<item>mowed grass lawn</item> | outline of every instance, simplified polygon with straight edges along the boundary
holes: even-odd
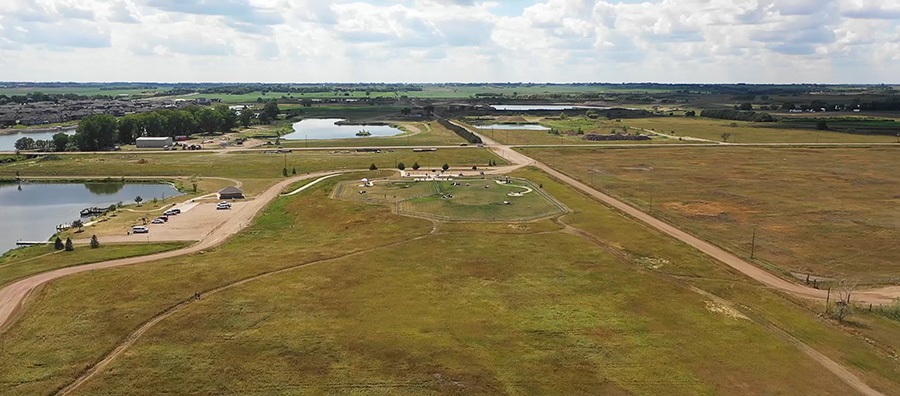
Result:
[[[853,134],[830,131],[819,131],[812,129],[800,129],[778,128],[766,123],[756,123],[695,117],[661,117],[657,118],[644,118],[621,120],[630,127],[644,128],[662,133],[670,134],[674,131],[674,136],[687,136],[718,141],[722,141],[722,133],[730,133],[728,142],[737,143],[896,143],[897,136],[889,136]]]
[[[96,249],[92,249],[88,246],[76,245],[75,250],[70,252],[55,250],[52,245],[26,247],[12,250],[0,257],[0,287],[19,279],[32,275],[60,268],[129,257],[141,256],[185,247],[188,243],[176,242],[171,243],[103,245]]]
[[[525,153],[646,210],[650,210],[651,198],[653,213],[744,258],[750,255],[753,227],[757,227],[755,257],[761,265],[770,264],[781,270],[840,279],[858,279],[865,283],[900,282],[900,245],[896,242],[900,231],[900,175],[896,171],[900,150],[893,148],[851,149],[780,149],[711,147],[643,150],[595,150],[521,149]]]
[[[327,199],[337,179],[298,195],[277,200],[248,231],[217,250],[163,262],[76,275],[47,286],[22,319],[0,338],[0,384],[11,394],[48,393],[68,382],[142,322],[198,291],[209,289],[275,269],[302,266],[208,296],[163,320],[82,389],[80,394],[198,393],[202,394],[379,393],[402,394],[489,393],[559,394],[627,394],[796,393],[808,389],[820,394],[849,394],[854,392],[782,338],[758,323],[776,321],[805,341],[827,340],[830,354],[887,394],[900,391],[898,368],[873,346],[813,317],[802,308],[748,282],[683,245],[676,244],[534,171],[517,174],[538,183],[577,212],[562,219],[600,236],[606,248],[560,230],[561,226],[548,220],[524,225],[457,223],[439,226],[433,235],[431,222],[393,215],[387,207]],[[671,276],[697,274],[729,293],[752,293],[766,298],[748,299],[747,307],[762,318],[740,319],[712,310],[709,299]],[[665,257],[667,265],[646,267],[647,259]],[[303,266],[332,256],[337,259]]]

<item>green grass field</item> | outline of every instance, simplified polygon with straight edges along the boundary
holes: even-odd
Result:
[[[54,250],[53,245],[37,246],[28,247],[11,250],[0,257],[0,287],[21,278],[55,269],[121,258],[140,256],[177,249],[188,245],[181,242],[174,242],[170,243],[140,244],[106,245],[101,244],[100,248],[92,249],[88,246],[77,245],[74,251],[70,252]]]
[[[650,129],[662,133],[670,134],[674,132],[674,136],[687,136],[718,141],[722,141],[722,134],[727,132],[731,135],[728,142],[737,143],[890,143],[898,141],[895,136],[886,136],[851,134],[832,131],[817,131],[813,129],[785,128],[772,127],[772,124],[712,119],[697,117],[660,117],[622,120],[626,124],[631,127]]]
[[[290,198],[280,198],[245,232],[218,249],[186,257],[71,276],[44,288],[21,318],[0,340],[0,383],[9,395],[49,393],[68,382],[144,321],[194,294],[281,268],[298,267],[204,297],[161,321],[77,393],[92,394],[199,393],[203,394],[342,393],[440,394],[453,393],[601,394],[696,394],[795,393],[813,389],[817,394],[849,394],[854,392],[766,326],[773,324],[819,348],[886,394],[900,392],[900,369],[880,348],[877,335],[870,343],[812,315],[804,306],[747,281],[693,250],[661,236],[537,172],[524,171],[516,175],[534,181],[575,211],[561,220],[595,235],[600,245],[561,230],[561,226],[547,220],[521,226],[475,223],[438,224],[435,234],[429,221],[393,215],[388,207],[327,199],[337,179]],[[691,290],[696,285],[741,304],[734,308]]]
[[[514,179],[508,184],[497,184],[494,178],[458,178],[454,181],[447,181],[377,180],[372,187],[366,187],[357,182],[344,183],[336,191],[335,196],[340,198],[395,206],[400,214],[450,221],[498,222],[519,222],[549,217],[565,213],[566,209],[552,198],[541,191],[540,187],[526,180]]]
[[[444,149],[434,152],[417,153],[410,150],[397,150],[393,152],[371,153],[315,151],[284,154],[267,154],[260,152],[238,152],[225,154],[208,152],[198,153],[126,153],[71,155],[59,155],[57,160],[47,160],[33,159],[0,165],[0,178],[13,178],[19,170],[21,177],[73,175],[84,176],[184,176],[237,178],[251,185],[255,180],[264,185],[282,177],[282,169],[287,166],[289,173],[295,169],[299,174],[322,170],[351,169],[368,169],[372,163],[383,169],[394,168],[398,161],[410,164],[417,162],[424,167],[439,167],[445,163],[455,166],[469,167],[473,165],[482,166],[492,160],[502,165],[508,163],[485,148],[466,147],[457,149]]]
[[[872,149],[777,149],[716,147],[643,150],[603,150],[521,149],[525,153],[646,210],[650,210],[652,198],[653,213],[742,257],[749,257],[753,228],[757,227],[755,256],[759,263],[781,272],[808,273],[828,278],[853,278],[868,283],[900,283],[900,267],[894,265],[900,251],[895,241],[900,229],[900,214],[895,210],[900,201],[896,186],[900,185],[895,165],[899,152],[895,148]]]

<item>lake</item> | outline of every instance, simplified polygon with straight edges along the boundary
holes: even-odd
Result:
[[[355,134],[363,129],[371,133],[371,136],[391,136],[402,134],[403,131],[390,126],[377,126],[373,125],[369,126],[355,125],[337,125],[336,123],[342,121],[347,121],[342,119],[306,119],[293,124],[294,132],[281,137],[290,140],[319,139],[356,138],[361,138]]]
[[[546,131],[550,130],[550,128],[537,124],[492,124],[488,125],[482,125],[476,126],[477,129],[486,130],[527,130]]]
[[[144,202],[181,195],[179,191],[169,184],[85,183],[0,183],[0,254],[16,247],[15,243],[19,240],[46,240],[55,233],[57,224],[69,223],[80,218],[80,210],[89,207],[106,207],[119,202],[134,204],[134,197],[141,196]]]
[[[595,109],[599,110],[604,109],[610,109],[606,107],[584,106],[539,104],[540,105],[492,105],[491,107],[499,111],[528,111],[532,110],[537,111],[557,111],[579,109]]]
[[[23,137],[28,137],[36,141],[39,140],[52,140],[52,136],[61,132],[65,133],[70,136],[75,134],[74,128],[69,130],[65,130],[44,132],[33,132],[25,133],[19,132],[12,134],[4,134],[0,135],[0,151],[15,151],[15,142]],[[3,132],[8,132],[8,130],[4,130]]]

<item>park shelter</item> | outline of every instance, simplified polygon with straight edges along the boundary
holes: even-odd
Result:
[[[243,192],[238,187],[230,186],[223,189],[219,192],[219,199],[240,199],[244,198]]]

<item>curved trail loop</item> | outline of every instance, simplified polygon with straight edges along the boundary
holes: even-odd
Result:
[[[66,276],[92,270],[130,265],[185,255],[195,253],[215,246],[222,243],[248,225],[255,215],[271,201],[278,196],[283,189],[299,181],[342,173],[351,172],[351,170],[337,171],[318,172],[286,179],[276,184],[239,209],[235,210],[231,217],[208,233],[201,241],[186,248],[144,256],[134,257],[64,268],[42,273],[20,280],[8,285],[0,290],[0,334],[8,326],[32,291],[46,283]]]

